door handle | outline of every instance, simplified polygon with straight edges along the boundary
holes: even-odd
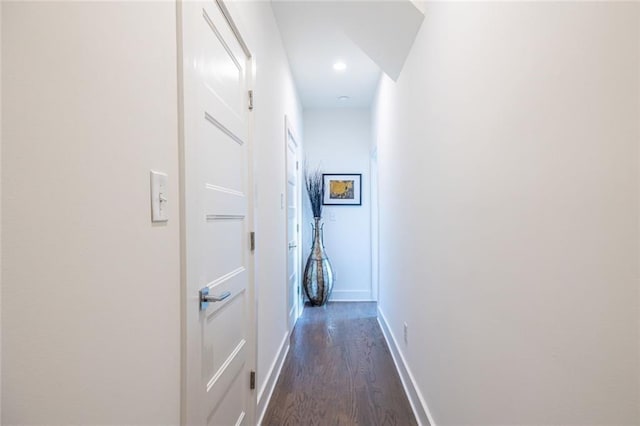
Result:
[[[219,302],[224,300],[230,297],[232,292],[226,291],[218,295],[209,295],[209,288],[205,287],[199,291],[200,310],[205,310],[208,306],[209,302]]]
[[[289,243],[288,246],[289,249],[296,248],[297,246],[297,244],[293,243]]]

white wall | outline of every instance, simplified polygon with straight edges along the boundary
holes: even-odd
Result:
[[[2,424],[178,424],[180,416],[180,269],[179,259],[177,86],[176,63],[176,8],[174,3],[84,3],[50,2],[42,3],[6,3],[2,24],[2,59],[3,107],[2,150],[2,228],[10,231],[3,234],[2,292]],[[284,117],[287,113],[296,133],[301,134],[301,110],[269,2],[238,2],[231,7],[255,60],[254,148],[256,193],[256,281],[258,297],[258,390],[267,397],[265,382],[287,339],[286,306],[286,259],[285,212],[279,204],[285,189]],[[170,181],[170,221],[165,225],[150,225],[149,178],[150,169],[168,172]]]
[[[336,275],[336,279],[330,300],[372,300],[371,271],[371,212],[370,179],[371,110],[365,109],[336,108],[334,109],[309,109],[304,112],[305,159],[311,169],[319,165],[324,173],[362,173],[362,206],[323,206],[324,229],[324,244]],[[313,217],[306,192],[303,192],[303,263],[309,255],[312,238],[311,224]]]
[[[180,303],[176,48],[176,6],[171,2],[122,2],[94,3],[58,2],[3,2],[2,31],[2,210],[2,424],[178,424],[180,417]],[[169,223],[155,226],[150,221],[149,172],[152,168],[169,173]]]
[[[288,346],[288,333],[286,295],[287,273],[286,211],[281,204],[281,197],[286,191],[285,156],[285,113],[297,135],[301,135],[302,113],[270,2],[236,2],[232,9],[254,58],[256,74],[254,93],[254,150],[255,168],[254,175],[256,200],[256,243],[255,272],[258,303],[257,322],[258,350],[257,369],[258,417],[264,409],[277,373],[277,362]]]
[[[380,308],[436,424],[639,424],[639,207],[639,115],[640,5],[629,3],[434,3],[426,4],[427,16],[397,84],[385,77],[381,83],[375,109],[376,139],[379,148],[381,293]],[[403,343],[403,321],[408,323],[408,344]]]
[[[2,302],[1,298],[2,290],[2,243],[1,245],[2,237],[2,193],[1,166],[2,162],[1,158],[2,144],[2,70],[2,55],[0,51],[0,423],[2,418],[2,388],[1,384],[2,380],[2,329],[1,325],[2,311]],[[0,50],[2,45],[2,6],[3,2],[0,2]]]

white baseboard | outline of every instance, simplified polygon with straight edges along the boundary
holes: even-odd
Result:
[[[399,373],[404,388],[417,421],[421,425],[428,426],[426,425],[436,426],[436,425],[425,401],[420,391],[416,385],[414,378],[397,343],[396,339],[388,325],[386,318],[378,305],[378,320],[384,335],[386,341],[390,349],[393,360]]]
[[[286,332],[283,338],[277,354],[271,366],[264,382],[259,388],[257,403],[257,424],[261,425],[264,416],[275,387],[277,380],[280,375],[282,368],[290,347],[289,342],[290,333]]]
[[[363,302],[376,301],[372,298],[371,291],[367,290],[334,290],[331,294],[329,301],[334,302]]]
[[[376,302],[376,300],[365,298],[359,299],[361,298],[355,299],[334,299],[332,298],[328,301],[337,303],[350,302]]]

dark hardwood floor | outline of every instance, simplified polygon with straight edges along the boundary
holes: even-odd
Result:
[[[324,307],[306,306],[292,334],[291,347],[262,423],[263,426],[326,425],[417,425],[377,320],[375,303],[330,303]]]

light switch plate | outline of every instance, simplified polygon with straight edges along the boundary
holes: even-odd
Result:
[[[151,177],[151,200],[152,222],[164,222],[168,221],[168,174],[155,171],[151,171],[150,175]]]

